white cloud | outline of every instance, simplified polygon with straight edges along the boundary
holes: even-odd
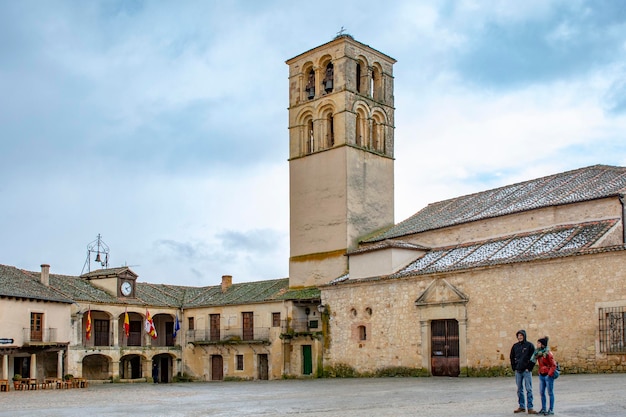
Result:
[[[0,4],[0,38],[5,40],[0,58],[0,87],[9,99],[0,102],[0,194],[0,227],[7,238],[0,246],[0,263],[36,270],[42,262],[51,264],[53,273],[79,274],[86,259],[86,245],[100,233],[111,249],[111,265],[132,265],[143,281],[198,285],[218,284],[222,274],[232,274],[237,281],[286,277],[289,254],[287,67],[283,61],[332,39],[342,26],[358,40],[399,60],[394,69],[396,108],[396,221],[404,219],[430,202],[595,163],[626,164],[623,136],[626,126],[623,95],[624,67],[620,60],[626,46],[625,23],[615,5],[583,1],[481,2],[394,2],[382,10],[374,0],[317,3],[317,14],[332,10],[327,19],[313,19],[298,2],[187,2],[183,3],[107,2],[7,2]],[[502,36],[494,39],[494,26]]]

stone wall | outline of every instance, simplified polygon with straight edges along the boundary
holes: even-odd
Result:
[[[625,372],[626,355],[607,355],[599,351],[598,307],[604,304],[626,306],[626,274],[623,269],[626,253],[621,250],[604,253],[506,265],[456,273],[418,276],[405,279],[351,282],[322,287],[322,302],[330,307],[329,338],[324,360],[326,365],[348,364],[364,373],[387,367],[403,366],[417,368],[430,368],[430,345],[428,323],[431,319],[446,318],[458,320],[461,328],[460,353],[462,374],[474,374],[482,369],[509,368],[509,354],[518,329],[526,329],[530,341],[534,343],[540,337],[548,334],[553,352],[567,372]],[[455,298],[454,292],[443,292],[427,306],[416,306],[415,302],[433,282],[442,280],[467,296],[467,303]],[[365,326],[368,340],[359,340],[357,326]]]

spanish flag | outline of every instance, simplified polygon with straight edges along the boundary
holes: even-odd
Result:
[[[127,311],[125,311],[124,322],[124,331],[127,338],[129,337],[129,327],[130,329],[129,322],[129,317]]]
[[[157,339],[157,332],[150,314],[148,310],[146,310],[146,316],[145,329],[146,333],[150,335],[153,339]]]
[[[89,340],[90,340],[92,328],[92,323],[90,307],[87,314],[86,331],[86,339]]]

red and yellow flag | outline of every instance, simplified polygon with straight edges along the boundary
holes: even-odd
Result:
[[[92,328],[92,325],[91,312],[89,308],[87,315],[86,330],[86,339],[89,340],[90,340]]]
[[[128,338],[129,334],[130,325],[129,324],[129,317],[127,311],[125,311],[124,322],[124,331],[127,338]]]
[[[157,339],[157,332],[150,314],[148,310],[146,310],[146,316],[145,329],[146,333],[150,335],[153,339]]]

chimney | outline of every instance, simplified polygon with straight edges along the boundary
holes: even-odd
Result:
[[[41,264],[41,277],[40,279],[42,284],[49,286],[49,273],[50,265],[46,264]]]
[[[221,289],[224,294],[231,286],[232,284],[232,276],[230,275],[223,275],[222,278]]]

